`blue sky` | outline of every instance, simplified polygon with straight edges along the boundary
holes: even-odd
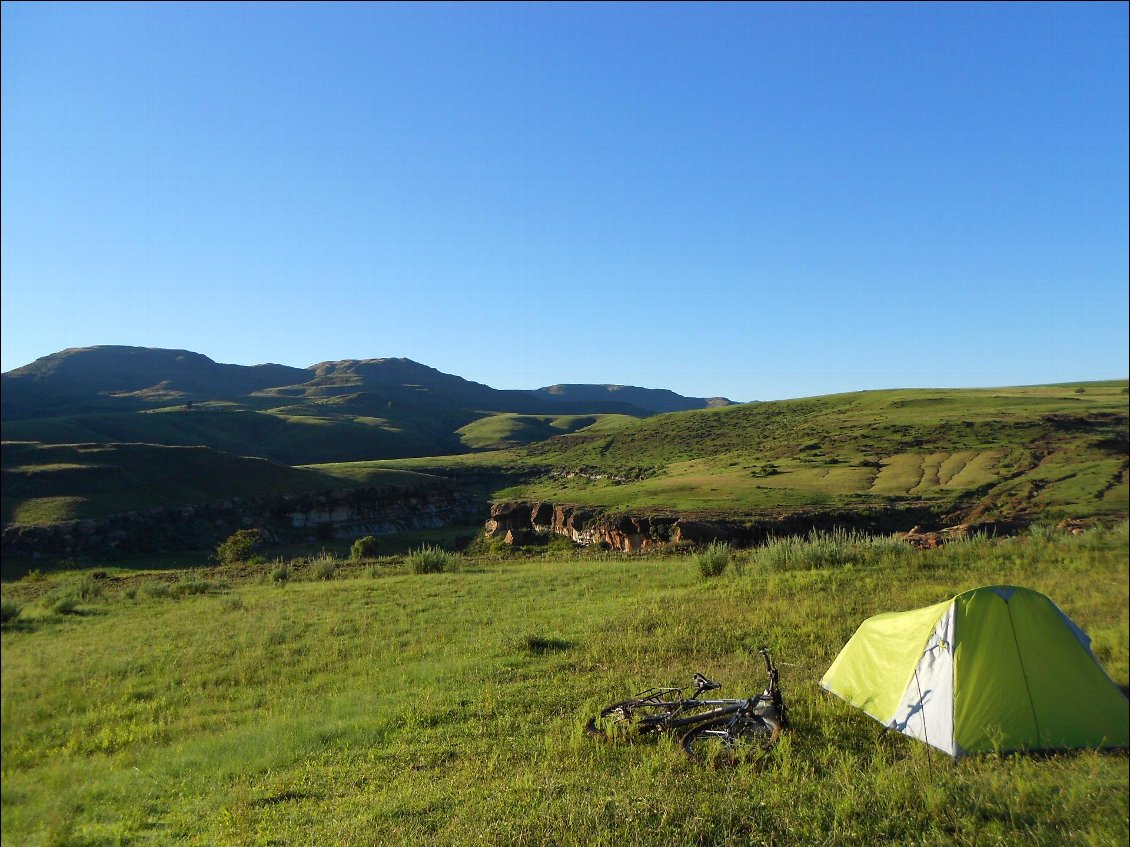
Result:
[[[612,382],[750,401],[885,387],[1002,385],[1128,376],[1128,4],[199,4],[4,4],[2,13],[2,370],[67,347],[118,344],[191,349],[224,363],[306,365],[332,359],[403,356],[500,388],[531,388],[559,382]]]

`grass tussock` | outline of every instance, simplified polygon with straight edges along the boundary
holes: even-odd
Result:
[[[731,551],[728,544],[720,543],[712,543],[704,550],[692,555],[692,562],[702,578],[709,579],[721,576],[731,563]]]
[[[412,573],[419,574],[439,573],[449,571],[458,570],[462,562],[462,556],[432,545],[424,545],[409,554],[404,560]]]

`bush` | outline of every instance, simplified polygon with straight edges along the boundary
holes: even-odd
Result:
[[[336,562],[332,557],[324,556],[314,561],[311,571],[312,576],[316,579],[327,581],[332,580],[335,576],[337,568]]]
[[[353,542],[350,552],[350,559],[354,561],[374,558],[378,555],[379,549],[379,544],[375,536],[369,535],[357,539]]]
[[[414,573],[420,574],[427,573],[437,573],[457,568],[461,560],[461,556],[449,552],[437,546],[423,545],[419,550],[410,552],[406,558],[406,562]]]
[[[288,565],[284,564],[280,564],[275,567],[271,573],[271,579],[276,582],[281,583],[286,583],[290,577],[290,569]]]
[[[85,601],[93,600],[101,597],[103,593],[103,588],[101,584],[94,574],[86,574],[69,584],[68,589],[78,600]]]
[[[371,578],[376,578],[388,575],[393,566],[398,565],[401,560],[399,557],[391,556],[379,557],[366,566],[364,570],[365,575]]]
[[[224,597],[221,601],[221,605],[224,610],[232,612],[241,611],[246,611],[246,606],[240,595],[231,595]]]
[[[231,535],[216,548],[216,558],[222,564],[227,565],[245,562],[250,559],[255,549],[263,540],[260,532],[254,528],[247,530],[240,530]]]
[[[7,625],[13,622],[19,617],[22,612],[22,607],[18,602],[5,598],[0,601],[0,624]]]
[[[713,578],[722,575],[730,563],[731,553],[729,545],[724,543],[713,542],[703,551],[694,555],[692,560],[703,578]]]
[[[70,593],[62,593],[51,600],[49,608],[56,614],[72,614],[76,612],[78,607],[78,598]]]
[[[169,596],[171,592],[170,586],[166,583],[162,581],[150,581],[143,584],[141,589],[144,594],[150,598],[159,599],[165,598]]]
[[[214,584],[208,581],[200,579],[195,574],[185,573],[180,579],[173,589],[179,595],[192,595],[205,594],[215,588]]]

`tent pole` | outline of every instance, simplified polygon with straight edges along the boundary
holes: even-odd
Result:
[[[924,698],[919,679],[917,667],[915,667],[914,674],[915,680],[919,695],[920,711],[923,724],[923,738],[927,746],[926,748],[928,777],[931,783],[933,782],[932,773],[932,767],[930,757],[930,744],[928,739],[927,726],[925,718],[925,705]]]

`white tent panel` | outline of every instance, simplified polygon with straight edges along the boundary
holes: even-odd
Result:
[[[953,698],[954,684],[953,652],[955,641],[955,605],[951,604],[939,620],[927,643],[908,686],[888,727],[918,739],[951,755],[955,755]]]

